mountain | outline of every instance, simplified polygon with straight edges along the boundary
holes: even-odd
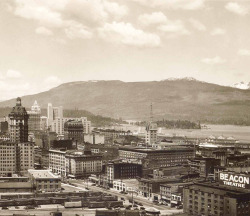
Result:
[[[159,119],[200,121],[204,123],[233,124],[246,125],[250,125],[250,90],[243,90],[199,81],[189,78],[183,79],[174,79],[158,81],[140,82],[105,81],[73,82],[63,84],[48,91],[37,94],[22,97],[23,106],[30,107],[36,99],[42,108],[46,108],[48,103],[52,103],[54,107],[61,105],[66,109],[76,109],[86,110],[97,115],[108,116],[114,118],[120,118],[134,120],[148,120],[150,113],[150,104],[153,104],[154,119],[161,120]],[[2,102],[0,102],[0,107],[14,106],[16,100],[14,99]]]
[[[232,87],[240,89],[250,89],[250,82],[248,83],[246,83],[242,81],[243,82],[237,83],[236,82],[233,86],[232,84]]]

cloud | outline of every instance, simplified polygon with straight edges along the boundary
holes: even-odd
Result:
[[[21,17],[28,19],[32,19],[38,21],[39,21],[40,24],[53,27],[59,27],[63,25],[63,21],[60,13],[56,10],[54,10],[59,8],[50,3],[46,0],[45,1],[31,0],[15,0],[16,6],[14,10],[14,14]],[[64,2],[66,1],[62,1],[62,3]]]
[[[216,28],[214,29],[209,33],[213,36],[219,35],[223,35],[227,32],[223,29],[219,28]]]
[[[245,49],[241,49],[238,51],[238,55],[243,56],[250,56],[250,50]]]
[[[35,31],[39,34],[48,35],[52,35],[53,27],[61,30],[66,33],[67,38],[72,39],[78,38],[87,39],[91,38],[93,33],[89,30],[88,26],[95,28],[103,25],[110,20],[118,20],[127,15],[129,11],[127,6],[106,0],[56,0],[14,0],[11,11],[17,16],[30,20],[35,20],[41,27],[37,27]]]
[[[179,9],[184,10],[196,10],[204,8],[204,6],[205,0],[187,0],[189,1],[183,0],[145,0],[131,0],[129,1],[133,1],[148,7],[154,7],[152,8],[161,7],[168,9],[172,9],[177,10]]]
[[[115,2],[103,1],[104,8],[110,15],[115,17],[116,19],[120,19],[128,14],[128,7],[123,5],[119,5],[119,4]]]
[[[227,61],[218,56],[217,56],[213,58],[203,58],[201,61],[201,62],[212,65],[219,64],[221,64]]]
[[[236,14],[244,16],[244,15],[248,14],[248,9],[241,5],[236,2],[230,2],[226,4],[225,8],[229,11]]]
[[[138,22],[143,25],[145,26],[152,25],[160,24],[168,22],[167,21],[167,17],[161,12],[154,12],[151,14],[143,14],[138,17]]]
[[[174,21],[169,21],[165,24],[158,26],[157,29],[163,32],[170,33],[172,34],[169,36],[189,35],[191,34],[185,27],[182,21],[181,20],[178,20]]]
[[[155,34],[151,33],[144,32],[143,30],[135,28],[131,23],[117,22],[113,22],[111,23],[107,23],[102,27],[98,29],[99,35],[102,38],[108,41],[132,46],[141,47],[156,47],[160,45],[161,41],[159,36]]]
[[[45,36],[49,36],[53,35],[53,32],[47,28],[46,28],[42,26],[37,28],[36,28],[35,32],[38,34],[45,35]]]
[[[199,30],[200,31],[206,31],[206,26],[204,24],[197,20],[192,18],[190,18],[189,21],[195,29]]]
[[[82,24],[75,21],[71,21],[66,25],[68,25],[65,29],[65,33],[68,38],[72,39],[79,38],[86,39],[90,39],[92,37],[92,33],[84,26]]]
[[[9,78],[17,79],[22,77],[22,76],[21,72],[15,70],[9,69],[6,73],[6,77]]]

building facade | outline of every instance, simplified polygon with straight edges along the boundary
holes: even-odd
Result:
[[[21,175],[25,175],[26,174],[28,169],[32,169],[34,165],[34,144],[30,142],[21,143],[3,142],[1,143],[0,144],[0,175],[2,176],[6,176],[10,177],[14,174],[16,173]]]
[[[79,151],[75,152],[68,152],[66,155],[66,174],[67,176],[71,176],[77,178],[84,178],[89,176],[93,174],[100,174],[102,170],[102,155],[98,154],[92,154],[91,151]]]
[[[157,143],[157,124],[155,123],[150,122],[146,127],[145,141],[147,145],[153,146],[152,145]]]
[[[210,216],[208,215],[219,216],[230,216],[228,215],[237,216],[248,216],[250,211],[250,194],[249,190],[244,189],[240,188],[221,185],[217,183],[211,183],[205,182],[207,183],[196,183],[185,188],[184,189],[184,201],[183,205],[184,209],[184,213],[195,216],[201,215]]]
[[[10,141],[19,143],[20,142],[27,142],[28,140],[28,122],[29,116],[26,110],[22,105],[21,102],[21,98],[17,98],[16,102],[16,106],[12,108],[12,110],[10,114],[9,115],[10,136]]]
[[[142,161],[143,167],[144,168],[148,168],[155,169],[163,167],[166,167],[179,165],[187,163],[188,159],[194,158],[194,149],[192,148],[178,147],[165,149],[163,150],[157,150],[150,148],[125,147],[120,147],[119,150],[119,158],[122,159],[136,159]]]
[[[119,162],[112,162],[107,164],[105,168],[105,172],[107,176],[110,187],[112,187],[114,179],[133,179],[137,178],[142,177],[142,164],[135,163],[122,161],[117,161]]]
[[[31,109],[32,110],[27,112],[29,116],[28,123],[28,131],[31,132],[39,131],[41,128],[41,109],[37,102],[36,100],[31,108]]]
[[[66,162],[65,155],[66,153],[67,152],[58,150],[50,149],[49,152],[49,169],[53,171],[52,172],[61,176],[64,177],[66,176]]]
[[[84,141],[84,137],[83,135],[84,129],[82,121],[72,120],[68,120],[64,125],[64,139],[68,140],[68,139],[76,141],[80,143]]]
[[[57,119],[56,118],[62,119],[63,117],[63,107],[61,106],[57,107],[53,107],[51,103],[48,103],[47,112],[47,124],[48,128],[51,128],[53,124],[53,121]]]
[[[209,158],[193,158],[195,159],[190,159],[188,160],[188,164],[191,169],[192,170],[197,172],[200,173],[200,177],[205,178],[209,177],[214,176],[214,170],[215,166],[219,166],[221,161],[219,160],[221,159]]]
[[[33,185],[33,187],[35,191],[46,192],[57,192],[61,191],[61,178],[58,176],[54,175],[51,171],[47,170],[34,170],[30,169],[29,171],[28,169],[28,173]]]
[[[63,177],[70,176],[68,177],[81,178],[86,177],[91,175],[92,174],[99,174],[102,170],[102,155],[98,154],[91,154],[91,150],[90,152],[82,151],[63,151],[51,149],[49,151],[49,167],[52,171],[54,173],[62,176]]]
[[[51,123],[51,131],[55,132],[59,135],[64,135],[64,126],[66,122],[71,121],[77,121],[82,122],[83,126],[83,132],[84,134],[88,134],[91,133],[91,122],[86,120],[88,119],[85,117],[78,118],[64,117],[66,118],[62,117],[58,116],[59,117],[55,117],[53,121]]]

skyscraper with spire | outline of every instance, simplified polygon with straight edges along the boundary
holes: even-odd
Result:
[[[33,132],[38,131],[41,129],[41,109],[36,100],[35,101],[31,108],[31,111],[28,111],[29,117],[28,124],[29,128],[29,132]]]

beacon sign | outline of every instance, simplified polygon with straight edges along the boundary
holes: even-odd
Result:
[[[250,189],[250,177],[249,175],[239,174],[232,173],[220,172],[219,175],[219,180],[220,184],[222,184],[226,186],[229,186],[241,188]]]

